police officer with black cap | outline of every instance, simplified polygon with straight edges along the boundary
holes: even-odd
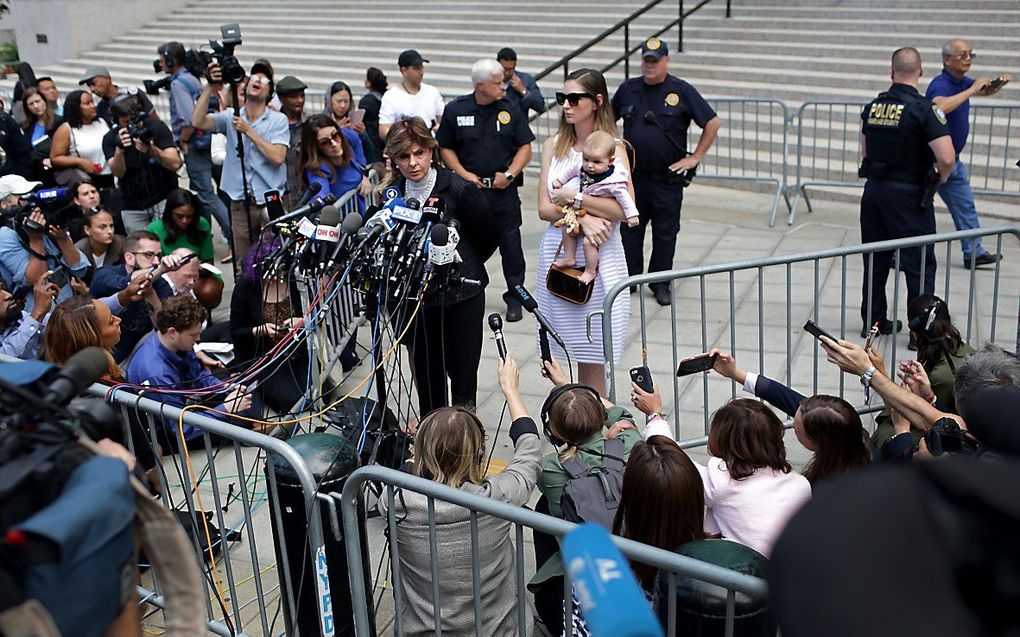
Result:
[[[459,97],[446,106],[436,136],[444,163],[452,171],[482,190],[500,226],[499,247],[508,291],[502,295],[507,304],[506,321],[511,322],[522,320],[521,304],[511,291],[515,285],[524,283],[525,265],[520,234],[521,212],[518,188],[522,183],[522,173],[532,156],[531,143],[535,138],[525,117],[517,107],[505,98],[502,66],[495,59],[487,58],[476,62],[472,68],[473,93]]]
[[[955,167],[956,157],[944,114],[933,102],[919,93],[917,89],[922,72],[920,53],[911,46],[894,51],[891,64],[892,86],[864,107],[862,114],[862,164],[859,175],[867,178],[861,204],[861,236],[864,243],[898,239],[936,233],[933,196],[939,184],[947,180]],[[882,335],[900,332],[901,321],[888,319],[885,289],[891,264],[892,251],[864,254],[864,272],[861,313],[863,321],[862,338],[876,322]],[[923,247],[925,271],[921,272],[922,248],[900,250],[898,268],[904,271],[907,281],[907,305],[922,293],[934,293],[936,265],[934,245]]]
[[[649,272],[672,270],[676,238],[679,231],[683,189],[690,181],[698,164],[711,147],[722,124],[721,119],[692,85],[668,73],[669,60],[667,43],[657,38],[649,38],[642,46],[642,77],[625,80],[611,100],[615,117],[624,119],[624,137],[635,149],[633,180],[637,207],[640,212],[640,223],[633,227],[621,226],[621,235],[630,275],[641,274],[644,267],[643,248],[646,225],[652,224],[652,251],[649,263]],[[692,120],[704,130],[693,153],[687,152],[687,130]],[[650,286],[660,306],[672,303],[668,284]]]

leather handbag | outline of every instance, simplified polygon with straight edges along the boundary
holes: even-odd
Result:
[[[547,273],[546,284],[548,291],[556,297],[574,304],[582,305],[587,304],[591,297],[594,287],[594,280],[587,283],[582,283],[579,278],[584,272],[575,268],[559,267],[553,263]],[[562,249],[561,243],[554,258],[558,258]]]

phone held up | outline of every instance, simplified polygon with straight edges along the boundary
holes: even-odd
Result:
[[[820,341],[820,336],[824,336],[835,342],[840,340],[822,328],[813,320],[808,320],[804,325],[803,329]]]
[[[653,384],[650,372],[648,366],[641,366],[630,369],[630,377],[633,383],[639,387],[644,391],[651,394],[654,390]]]
[[[679,364],[676,375],[681,377],[711,370],[716,362],[716,354],[705,353],[683,359]]]

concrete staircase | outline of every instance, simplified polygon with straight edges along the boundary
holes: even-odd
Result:
[[[84,68],[94,63],[108,66],[119,85],[140,85],[143,78],[156,77],[150,65],[158,45],[173,38],[197,46],[218,35],[218,24],[240,21],[244,40],[237,57],[247,66],[255,57],[269,57],[279,77],[294,73],[308,83],[308,109],[318,109],[325,89],[333,80],[344,79],[359,93],[366,66],[380,66],[393,83],[400,80],[395,63],[399,50],[417,48],[430,60],[425,77],[448,98],[470,91],[469,68],[475,60],[509,44],[518,51],[520,69],[536,73],[642,5],[621,0],[520,0],[511,4],[452,0],[424,3],[405,0],[385,0],[371,4],[329,0],[200,0],[56,67],[36,70],[54,76],[63,93],[73,89]],[[922,50],[927,78],[940,72],[942,42],[955,35],[970,38],[977,53],[974,75],[1020,74],[1020,50],[1016,45],[1020,3],[1008,0],[981,0],[962,4],[954,0],[734,0],[732,18],[724,18],[725,2],[716,0],[686,21],[683,54],[676,51],[676,30],[663,35],[673,51],[671,69],[710,97],[777,98],[788,104],[792,116],[803,102],[811,100],[865,101],[888,85],[888,62],[892,49],[909,44]],[[774,174],[784,157],[781,136],[753,137],[749,131],[781,126],[781,114],[762,108],[753,116],[730,115],[716,155],[721,164],[741,158],[743,171],[755,175]],[[1019,171],[1011,165],[1020,155],[1016,122],[1002,116],[994,122],[982,121],[988,133],[972,140],[973,164],[988,164],[989,180],[1013,192],[1020,191]],[[856,165],[855,113],[838,123],[824,119],[807,127],[803,142],[828,162]],[[676,17],[678,3],[667,0],[632,23],[631,47]],[[623,51],[624,36],[621,29],[570,63],[570,68],[605,65]],[[540,140],[555,128],[558,110],[534,122]],[[1011,86],[1000,95],[975,101],[981,104],[1020,103]],[[796,150],[796,127],[792,127],[786,143],[791,184]],[[562,68],[539,83],[550,98],[559,85]],[[625,78],[622,64],[606,74],[612,91]],[[630,59],[631,74],[639,73],[639,54]]]

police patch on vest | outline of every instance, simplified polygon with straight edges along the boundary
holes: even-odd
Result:
[[[508,111],[502,110],[497,115],[497,120],[500,124],[505,125],[509,124],[511,120],[511,116]]]
[[[940,109],[938,105],[934,104],[932,106],[932,110],[937,118],[941,124],[946,124],[947,122],[946,116],[944,112]]]
[[[676,92],[671,92],[665,96],[665,104],[668,106],[673,107],[678,105],[680,100],[679,96]]]
[[[648,50],[658,50],[662,44],[659,39],[654,37],[647,40],[645,45]]]
[[[456,118],[457,125],[460,127],[471,127],[475,125],[474,115],[461,115]]]
[[[900,123],[900,119],[905,106],[904,104],[890,103],[872,103],[870,107],[867,119],[867,124],[877,126],[898,127]]]

